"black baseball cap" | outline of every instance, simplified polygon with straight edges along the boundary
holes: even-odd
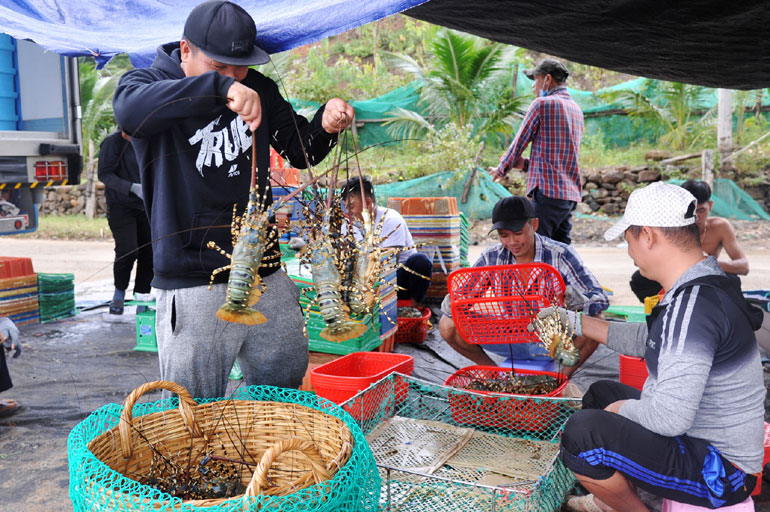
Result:
[[[554,59],[547,58],[540,61],[535,68],[525,70],[524,73],[529,79],[534,79],[534,75],[551,75],[553,79],[559,82],[562,82],[568,78],[569,73],[566,67],[560,62]]]
[[[253,19],[246,10],[234,3],[224,0],[210,0],[196,6],[189,15],[185,23],[184,32],[184,37],[210,58],[224,64],[242,66],[261,65],[270,61],[270,55],[256,44],[257,30]]]
[[[500,199],[493,208],[493,213],[492,218],[493,224],[490,232],[495,230],[504,229],[514,232],[521,231],[528,220],[536,217],[534,209],[531,203],[526,197],[518,196],[511,196]]]

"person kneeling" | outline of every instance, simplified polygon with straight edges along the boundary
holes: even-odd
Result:
[[[634,512],[649,510],[635,493],[634,486],[669,500],[713,509],[740,503],[749,496],[762,472],[765,392],[760,355],[753,331],[761,324],[762,312],[745,302],[736,277],[726,275],[712,255],[704,258],[695,221],[696,198],[689,192],[672,184],[656,183],[631,193],[623,218],[604,234],[608,241],[624,233],[629,254],[644,276],[661,283],[666,293],[644,323],[609,322],[584,316],[570,319],[578,322],[584,334],[623,354],[645,357],[649,375],[641,391],[614,381],[596,381],[583,397],[583,407],[566,421],[559,457],[593,495],[568,500],[570,510]],[[559,314],[568,316],[576,314],[560,309]],[[554,314],[550,308],[539,315]]]

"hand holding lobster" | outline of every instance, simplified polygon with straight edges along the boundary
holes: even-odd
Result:
[[[353,123],[355,114],[353,107],[343,100],[339,98],[332,98],[326,103],[322,118],[322,126],[326,132],[331,134],[340,132],[351,125]]]

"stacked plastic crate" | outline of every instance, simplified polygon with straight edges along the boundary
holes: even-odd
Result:
[[[39,293],[40,322],[46,322],[69,317],[76,315],[77,311],[75,307],[74,286],[74,274],[67,274],[37,273]]]
[[[270,182],[272,193],[272,197],[274,202],[285,197],[296,190],[301,184],[301,177],[298,169],[288,167],[284,167],[283,159],[271,148],[271,177]],[[283,229],[289,221],[296,221],[299,203],[296,198],[292,198],[276,212],[276,220],[279,228]],[[287,241],[292,234],[286,233],[282,236],[282,240]]]
[[[38,285],[36,276],[33,270],[31,258],[0,257],[0,316],[9,318],[17,325],[23,325],[39,323]]]
[[[432,258],[433,268],[431,284],[423,301],[427,303],[440,303],[447,292],[447,275],[461,266],[461,219],[457,206],[456,197],[424,197],[422,198],[389,198],[388,207],[400,212],[408,226],[418,250]]]
[[[460,211],[461,230],[460,235],[460,263],[461,267],[469,267],[470,265],[468,260],[469,250],[469,241],[470,237],[469,233],[470,223],[466,216]]]

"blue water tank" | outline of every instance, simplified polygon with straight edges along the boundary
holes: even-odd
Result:
[[[18,129],[19,115],[19,102],[17,68],[16,57],[16,40],[5,34],[0,34],[0,130],[9,131],[14,131]]]

